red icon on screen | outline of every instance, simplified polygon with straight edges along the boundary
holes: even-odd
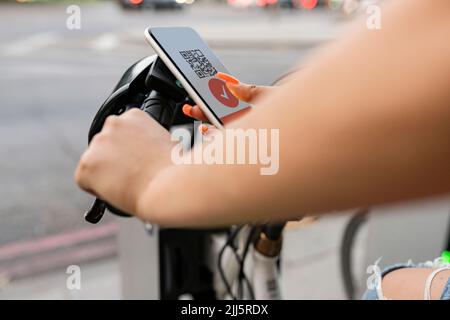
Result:
[[[227,87],[224,81],[221,80],[216,78],[213,78],[209,80],[208,85],[211,92],[218,101],[219,101],[224,105],[228,107],[233,108],[237,107],[239,105],[239,101],[230,91]]]

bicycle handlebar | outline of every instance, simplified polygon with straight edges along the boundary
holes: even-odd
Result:
[[[187,93],[177,83],[175,78],[160,60],[156,56],[145,58],[135,64],[128,69],[113,92],[98,111],[92,123],[88,138],[89,142],[102,129],[104,122],[109,115],[119,115],[133,108],[138,108],[144,111],[159,123],[168,131],[174,123],[181,123],[192,122],[192,120],[185,117],[177,110],[189,99]],[[124,217],[132,216],[120,210],[100,199],[96,198],[92,206],[85,214],[85,220],[94,224],[99,222],[103,216],[106,209],[117,215]]]

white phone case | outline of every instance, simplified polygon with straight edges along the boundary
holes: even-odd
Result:
[[[223,128],[222,124],[210,110],[185,78],[184,76],[178,69],[171,60],[162,49],[156,41],[152,38],[150,31],[151,28],[147,28],[145,31],[145,36],[147,40],[159,57],[173,74],[180,82],[189,95],[201,109],[211,124],[218,128]]]

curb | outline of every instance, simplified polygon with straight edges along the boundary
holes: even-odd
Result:
[[[116,236],[119,228],[115,222],[111,222],[100,226],[86,228],[36,239],[15,242],[0,246],[0,276],[2,284],[59,268],[64,268],[64,272],[68,265],[84,263],[117,255],[117,245]]]

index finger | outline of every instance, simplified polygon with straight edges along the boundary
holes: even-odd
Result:
[[[184,104],[182,109],[183,113],[188,116],[201,121],[207,122],[208,120],[206,116],[205,116],[203,112],[198,105],[196,105],[192,106],[188,104]]]

